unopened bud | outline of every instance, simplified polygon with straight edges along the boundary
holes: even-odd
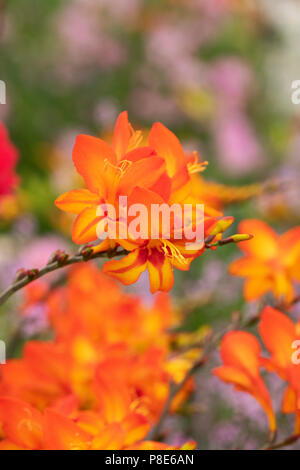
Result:
[[[234,243],[238,243],[240,242],[249,240],[253,238],[253,235],[249,234],[234,234],[236,235],[232,235],[231,237]]]
[[[21,268],[17,270],[16,275],[14,279],[15,282],[17,282],[23,279],[27,276],[27,270],[23,269],[25,268]]]
[[[50,264],[54,262],[59,262],[57,263],[63,264],[68,260],[69,256],[68,254],[61,250],[56,250],[51,256],[47,264]]]
[[[91,246],[87,245],[84,245],[79,251],[79,255],[82,255],[85,259],[89,259],[92,255],[93,254],[93,250]]]
[[[220,233],[224,233],[232,224],[234,222],[234,218],[232,217],[224,217],[218,221],[213,229],[210,233],[210,235],[216,235]]]
[[[39,270],[37,269],[31,269],[27,271],[27,275],[30,279],[34,280],[33,279],[37,278],[39,274]]]

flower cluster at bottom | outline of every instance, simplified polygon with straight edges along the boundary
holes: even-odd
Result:
[[[76,267],[69,274],[68,284],[47,293],[45,286],[36,281],[27,292],[26,309],[32,301],[42,303],[54,332],[54,339],[50,341],[30,341],[25,344],[22,358],[9,360],[7,364],[1,366],[0,395],[0,449],[45,449],[54,450],[67,449],[71,450],[106,449],[171,449],[176,448],[163,443],[147,440],[146,436],[153,425],[158,421],[169,395],[171,383],[180,383],[201,353],[198,348],[182,354],[171,353],[171,342],[175,338],[166,331],[176,324],[176,316],[172,310],[168,297],[164,294],[158,295],[152,307],[146,308],[138,298],[124,294],[113,280],[104,277],[95,266],[89,264]],[[189,379],[172,401],[171,410],[175,411],[193,388],[193,380]],[[196,443],[189,441],[181,448],[186,449],[194,448]]]

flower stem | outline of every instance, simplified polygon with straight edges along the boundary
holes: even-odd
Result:
[[[55,259],[47,264],[39,270],[35,269],[24,271],[24,275],[20,278],[17,277],[15,281],[4,291],[0,295],[0,306],[4,304],[13,294],[29,284],[35,280],[40,278],[51,272],[55,271],[64,267],[98,258],[110,258],[128,254],[127,250],[122,250],[118,251],[115,249],[113,250],[96,253],[91,252],[91,253],[82,250],[78,253],[72,256],[65,255],[64,259]]]

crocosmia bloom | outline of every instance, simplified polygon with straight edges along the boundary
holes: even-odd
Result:
[[[196,152],[192,157],[185,154],[182,145],[176,136],[161,123],[154,123],[146,143],[140,131],[134,131],[128,120],[127,112],[122,112],[116,123],[111,146],[101,139],[84,135],[77,136],[73,152],[73,161],[78,172],[84,179],[86,189],[72,190],[56,199],[56,204],[60,209],[77,214],[73,229],[72,237],[74,242],[80,244],[102,241],[93,248],[94,253],[121,246],[130,253],[122,259],[110,261],[104,265],[104,272],[126,284],[134,284],[144,270],[148,269],[151,292],[171,290],[174,281],[173,269],[188,270],[192,260],[202,254],[205,249],[204,239],[210,236],[210,241],[219,236],[218,228],[220,225],[215,212],[204,206],[200,216],[197,204],[202,205],[204,201],[195,197],[191,175],[204,169],[207,162],[198,163]],[[152,212],[153,207],[159,207],[168,212],[169,218],[168,231],[158,215]],[[171,215],[171,210],[175,205],[180,214]],[[141,206],[145,210],[140,212],[137,220],[136,208]],[[200,241],[198,236],[200,226],[202,231]]]
[[[280,299],[288,303],[293,300],[295,294],[294,292],[293,281],[300,282],[300,227],[296,227],[279,236],[272,228],[262,221],[254,219],[241,222],[239,226],[239,232],[245,231],[254,235],[253,239],[239,245],[245,256],[232,263],[229,269],[231,274],[247,278],[244,285],[244,295],[246,300],[254,300],[259,298],[270,291],[274,293],[275,298]]]
[[[226,334],[223,338],[220,349],[221,357],[223,362],[223,366],[214,369],[214,374],[220,379],[225,382],[233,384],[236,390],[246,392],[253,396],[258,402],[264,410],[268,418],[270,430],[273,431],[276,429],[276,422],[269,393],[260,374],[260,356],[261,348],[257,339],[250,333],[239,331],[234,331]]]
[[[259,332],[266,347],[270,354],[269,358],[262,357],[261,362],[268,371],[275,372],[284,380],[289,384],[284,393],[282,405],[282,411],[286,413],[292,413],[296,412],[296,432],[300,433],[300,360],[299,356],[300,340],[300,322],[294,324],[290,318],[278,310],[268,306],[264,308],[259,325]]]

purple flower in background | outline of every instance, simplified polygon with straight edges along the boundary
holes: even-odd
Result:
[[[211,65],[209,72],[210,83],[217,95],[218,100],[218,104],[223,110],[224,108],[233,110],[244,106],[251,95],[254,85],[254,79],[253,74],[248,64],[237,58],[233,57],[226,57],[218,60]]]
[[[41,237],[30,238],[30,240],[22,237],[20,233],[16,233],[14,240],[11,236],[9,240],[1,240],[7,255],[0,258],[0,271],[4,273],[0,278],[0,282],[4,287],[10,283],[15,276],[17,270],[21,268],[28,269],[35,268],[40,269],[47,263],[50,257],[57,249],[66,250],[67,246],[63,239],[56,235],[52,235]],[[46,280],[52,280],[59,274],[56,272],[48,274]],[[16,240],[20,239],[19,244],[20,247],[17,253],[15,249],[16,244]]]
[[[262,148],[258,140],[254,130],[250,122],[244,114],[237,112],[236,113],[224,114],[217,122],[215,129],[215,139],[220,166],[229,174],[236,175],[246,174],[258,169],[264,164],[264,158]]]

